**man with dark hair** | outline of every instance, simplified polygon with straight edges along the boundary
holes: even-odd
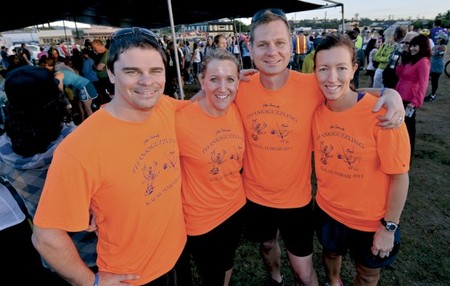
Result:
[[[187,237],[181,201],[181,175],[178,148],[175,131],[175,111],[190,102],[177,100],[164,95],[166,58],[165,53],[153,32],[143,28],[134,27],[120,29],[112,34],[106,67],[109,78],[115,85],[115,96],[76,128],[74,132],[60,144],[56,150],[34,221],[35,225],[32,240],[36,248],[49,264],[65,279],[73,285],[128,285],[150,285],[173,286],[176,274],[174,267],[185,245]],[[91,214],[95,217],[98,239],[98,273],[93,272],[83,263],[68,237],[68,232],[88,230]]]
[[[5,127],[5,133],[0,138],[0,176],[4,176],[17,191],[23,200],[28,212],[33,219],[39,202],[47,175],[48,168],[53,159],[53,153],[55,149],[75,128],[60,96],[57,83],[52,74],[43,68],[34,66],[24,65],[8,72],[5,81],[5,92],[7,96]],[[96,252],[97,238],[95,233],[81,231],[71,233],[69,238],[75,246],[83,262],[92,269],[96,271]],[[52,271],[48,270],[51,275],[51,279],[55,279],[58,285],[66,285],[62,279]],[[46,262],[45,267],[50,268]]]

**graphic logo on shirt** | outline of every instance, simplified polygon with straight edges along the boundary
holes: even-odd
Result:
[[[337,158],[341,160],[347,165],[350,170],[359,170],[359,165],[361,158],[361,157],[355,154],[353,145],[351,148],[345,148],[341,145],[342,152],[338,152],[337,154]]]
[[[271,134],[272,134],[279,137],[281,140],[281,142],[285,142],[287,137],[288,137],[291,132],[292,131],[288,129],[289,125],[288,123],[281,123],[281,124],[277,122],[276,125],[276,127],[271,130]]]
[[[321,163],[325,165],[328,163],[328,159],[332,158],[334,156],[330,153],[333,151],[334,147],[331,145],[326,145],[324,141],[320,141],[320,159]]]
[[[146,180],[142,183],[146,183],[146,188],[145,195],[149,195],[152,194],[155,189],[155,184],[154,184],[157,177],[160,172],[158,169],[158,164],[157,162],[153,162],[149,167],[146,163],[143,167],[142,170],[144,179]]]
[[[347,166],[349,170],[359,170],[359,165],[361,160],[361,156],[355,151],[355,147],[364,148],[363,144],[355,138],[345,133],[343,128],[331,126],[332,131],[322,133],[317,139],[320,140],[320,146],[319,150],[320,154],[320,161],[323,165],[327,165],[334,157],[338,160],[340,160]],[[337,137],[346,141],[350,142],[351,146],[346,146],[342,145],[335,149],[332,143],[328,144],[326,139],[324,139],[328,137]]]
[[[285,144],[290,143],[288,139],[293,133],[294,127],[291,127],[298,123],[298,118],[294,115],[283,110],[281,106],[273,103],[263,103],[262,109],[251,112],[246,116],[251,122],[250,130],[253,141],[260,141],[265,134],[278,137],[281,143]],[[284,151],[283,147],[277,146],[266,146],[270,148],[280,148]]]
[[[219,151],[213,150],[211,153],[211,159],[210,164],[212,164],[212,167],[209,174],[216,175],[220,173],[220,166],[228,160],[234,160],[238,161],[242,160],[243,152],[243,147],[241,146],[234,146],[234,152],[231,152],[228,156],[226,150]]]
[[[176,168],[177,160],[177,156],[173,150],[170,154],[166,154],[167,161],[160,163],[154,161],[148,164],[146,162],[142,168],[142,172],[144,179],[143,183],[146,183],[146,188],[145,195],[151,195],[155,189],[155,182],[158,176],[161,172],[171,168]]]
[[[267,133],[263,131],[267,126],[267,124],[265,122],[261,123],[256,120],[258,119],[253,119],[252,122],[252,128],[251,126],[252,134],[252,138],[254,141],[258,141],[259,140],[261,135]]]

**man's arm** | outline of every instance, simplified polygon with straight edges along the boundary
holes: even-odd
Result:
[[[64,230],[43,228],[34,225],[32,240],[35,247],[48,264],[49,263],[54,270],[72,285],[80,286],[89,285],[93,285],[96,278],[96,276],[86,265],[81,259],[75,246],[69,235]],[[105,272],[98,272],[97,276],[99,280],[97,285],[132,285],[130,284],[120,284],[129,281],[139,279],[139,275],[135,274],[117,274]]]
[[[44,259],[56,272],[73,285],[94,285],[94,274],[81,259],[75,246],[72,240],[66,231],[57,229],[41,228],[35,224],[33,228],[32,240],[33,244]]]
[[[405,111],[402,99],[400,95],[396,90],[387,88],[378,89],[374,88],[359,88],[357,92],[365,92],[370,93],[379,97],[373,109],[373,112],[378,112],[383,105],[388,111],[382,116],[378,116],[379,121],[381,121],[377,124],[385,129],[395,128],[399,127],[404,119],[405,115]]]

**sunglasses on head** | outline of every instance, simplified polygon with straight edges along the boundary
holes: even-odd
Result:
[[[268,14],[273,14],[283,18],[286,20],[286,16],[284,12],[280,9],[276,8],[267,8],[269,9],[264,9],[257,12],[256,12],[252,18],[252,23],[259,21],[262,17]]]
[[[121,37],[127,35],[134,35],[132,34],[140,35],[144,35],[149,36],[154,39],[157,40],[158,38],[156,34],[149,30],[144,28],[136,27],[131,27],[129,28],[123,28],[116,31],[111,35],[111,39],[118,38],[116,37]]]

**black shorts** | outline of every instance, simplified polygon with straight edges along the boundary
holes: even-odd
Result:
[[[332,252],[344,256],[346,255],[348,251],[355,262],[369,268],[383,268],[392,264],[395,260],[397,258],[400,246],[400,229],[399,227],[395,233],[394,240],[394,246],[388,257],[381,258],[381,257],[372,253],[371,249],[375,232],[368,232],[352,229],[337,221],[331,217],[326,213],[316,204],[315,209],[315,213],[317,230],[317,234],[319,241],[322,245],[324,252]]]
[[[246,218],[245,233],[248,239],[261,243],[275,239],[278,229],[280,232],[280,236],[289,252],[295,256],[304,257],[312,254],[313,250],[314,224],[312,201],[305,206],[297,208],[292,208],[282,209],[263,206],[247,200],[246,209]]]
[[[187,245],[187,250],[192,256],[197,265],[199,271],[205,284],[203,285],[223,285],[224,282],[225,272],[233,267],[235,252],[239,244],[242,235],[244,218],[243,219],[244,209],[242,208],[215,228],[204,234],[196,236],[188,236]]]

